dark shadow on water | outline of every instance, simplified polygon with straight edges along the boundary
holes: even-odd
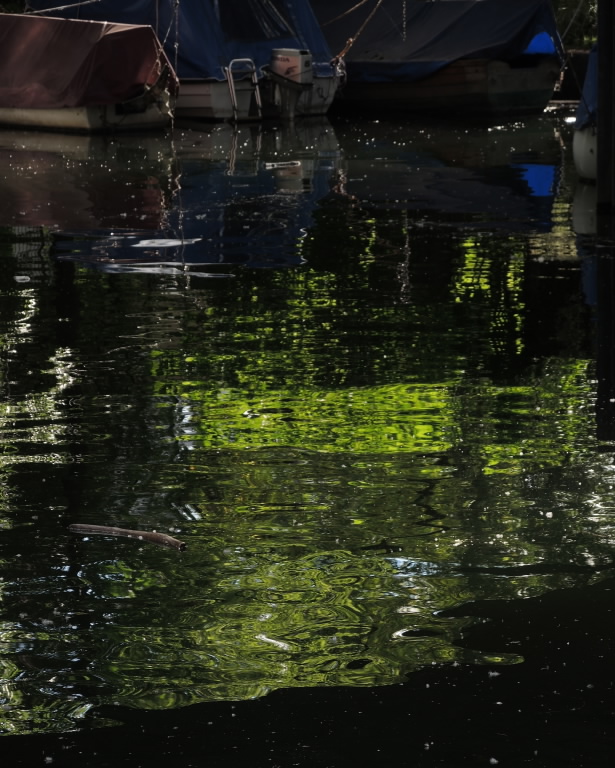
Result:
[[[523,663],[508,666],[494,663],[429,666],[411,675],[405,684],[379,688],[281,689],[259,700],[204,704],[169,712],[143,712],[109,708],[98,713],[122,722],[121,726],[58,736],[8,737],[1,742],[8,765],[101,768],[105,766],[210,766],[336,768],[347,766],[509,766],[607,768],[615,759],[614,702],[614,578],[586,588],[558,590],[537,598],[515,601],[480,601],[456,608],[440,616],[470,616],[476,621],[457,642],[468,651],[468,660],[480,650],[486,660],[511,651],[524,657]]]

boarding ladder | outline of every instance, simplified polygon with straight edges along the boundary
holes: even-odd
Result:
[[[262,118],[262,104],[256,66],[253,60],[249,58],[238,58],[230,61],[228,66],[224,68],[224,70],[227,80],[233,113],[233,119],[236,123],[238,119],[238,103],[235,85],[235,77],[247,74],[251,77],[258,118]]]

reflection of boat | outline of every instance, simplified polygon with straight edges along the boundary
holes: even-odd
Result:
[[[598,88],[598,57],[597,46],[594,46],[589,57],[586,75],[575,121],[573,139],[573,157],[576,169],[581,178],[589,180],[595,180],[597,175],[597,114]]]
[[[581,181],[575,185],[572,207],[572,224],[574,232],[578,235],[595,235],[597,230],[596,217],[597,190],[595,183],[585,183]]]
[[[525,120],[523,125],[473,126],[471,131],[451,126],[450,121],[422,120],[419,125],[355,120],[335,129],[345,161],[346,180],[343,191],[353,203],[365,210],[402,210],[420,227],[450,223],[456,227],[511,230],[533,228],[544,231],[551,228],[553,203],[557,192],[562,155],[560,142],[551,122],[537,115]]]
[[[338,79],[335,68],[331,64],[331,54],[307,0],[254,0],[238,2],[159,0],[100,0],[93,4],[70,5],[56,11],[53,0],[30,0],[30,6],[39,10],[49,9],[61,16],[136,24],[150,24],[156,31],[176,69],[181,83],[176,112],[178,116],[226,120],[245,120],[265,116],[321,115],[326,113],[336,91]]]
[[[153,133],[148,135],[124,133],[113,137],[32,131],[4,130],[0,132],[0,162],[5,172],[0,179],[0,197],[2,201],[2,226],[42,226],[54,229],[91,229],[109,227],[136,227],[151,230],[162,226],[173,192],[174,179],[172,141],[164,134]]]
[[[560,77],[561,45],[549,0],[518,0],[508,3],[497,0],[403,0],[366,0],[358,4],[348,0],[311,0],[333,53],[344,59],[348,80],[340,91],[340,104],[368,110],[385,108],[398,111],[434,110],[463,112],[470,117],[478,113],[517,113],[543,110],[552,96],[555,84]]]
[[[22,15],[0,14],[0,123],[46,129],[83,131],[88,132],[165,127],[170,123],[176,88],[175,76],[161,46],[150,27],[142,26],[96,23]]]
[[[218,276],[234,265],[257,267],[289,267],[303,263],[301,244],[318,202],[329,194],[333,176],[339,163],[339,149],[333,128],[325,118],[299,121],[282,129],[248,125],[239,126],[195,124],[176,133],[173,143],[172,181],[175,192],[150,228],[146,227],[147,200],[123,200],[130,218],[123,217],[118,203],[114,216],[108,215],[88,227],[64,226],[54,231],[52,253],[56,258],[107,272],[147,272],[198,276]],[[89,197],[96,195],[101,205],[111,196],[109,171],[92,164]],[[162,149],[157,141],[148,153],[152,162]],[[135,164],[131,171],[146,171],[151,166],[144,162]],[[145,152],[154,137],[145,137],[139,142]],[[144,206],[144,223],[139,222],[139,204]]]

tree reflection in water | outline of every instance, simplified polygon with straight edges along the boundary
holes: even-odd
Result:
[[[181,174],[161,219],[151,230],[121,227],[121,218],[90,228],[67,227],[35,241],[31,232],[2,230],[0,410],[3,727],[6,734],[59,731],[120,719],[156,729],[179,725],[186,755],[195,755],[199,713],[217,725],[210,749],[221,756],[226,737],[244,749],[229,716],[241,713],[245,738],[282,723],[266,747],[302,764],[287,740],[310,745],[311,765],[344,764],[340,756],[357,756],[375,722],[386,736],[381,756],[402,750],[401,736],[427,765],[441,744],[441,764],[451,764],[454,738],[465,756],[484,716],[482,758],[503,760],[501,733],[522,731],[544,702],[547,720],[563,730],[571,715],[553,715],[550,685],[560,678],[582,734],[607,694],[596,667],[582,692],[582,669],[553,638],[558,621],[586,658],[606,641],[590,596],[606,596],[614,526],[611,444],[596,437],[592,313],[583,290],[568,191],[556,182],[569,160],[561,149],[563,122],[556,116],[509,128],[479,129],[467,142],[452,128],[361,124],[329,126],[313,135],[327,137],[301,158],[315,173],[290,199],[270,194],[261,162],[287,159],[300,149],[295,137],[267,136],[268,153],[257,155],[252,139],[244,145],[244,169],[253,162],[254,176],[222,178],[230,160],[203,151],[216,132],[182,132],[171,160]],[[186,553],[161,550],[132,540],[72,538],[66,528],[73,521],[166,532],[188,542]],[[158,257],[136,255],[129,270],[91,256],[101,248],[133,253],[132,239],[177,238],[180,222],[187,249]],[[563,619],[550,608],[560,595],[588,602],[576,635],[564,600]],[[539,185],[528,166],[548,166],[553,185]],[[159,750],[177,748],[177,738],[167,731]],[[229,244],[238,240],[247,258],[235,259]],[[73,736],[63,743],[67,756],[82,743]],[[256,263],[242,230],[255,234]],[[309,735],[317,719],[322,725],[318,744]],[[202,705],[178,715],[169,711],[188,704]],[[525,761],[529,735],[515,754]],[[224,201],[204,195],[208,183]]]

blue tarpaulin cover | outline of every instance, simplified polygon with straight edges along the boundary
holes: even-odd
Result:
[[[564,56],[550,0],[384,0],[378,7],[378,0],[368,0],[360,5],[354,0],[310,0],[335,57],[341,53],[350,39],[356,38],[344,57],[349,75],[356,82],[375,82],[414,81],[429,76],[455,60],[482,58],[510,61],[524,54],[542,53]]]
[[[314,62],[330,62],[331,53],[311,8],[308,0],[182,0],[101,0],[92,4],[73,5],[61,10],[53,10],[59,3],[54,0],[29,0],[29,7],[35,11],[50,11],[49,15],[118,23],[151,25],[164,45],[165,50],[179,77],[183,79],[226,79],[223,69],[234,58],[251,58],[259,68],[270,63],[272,48],[306,49],[311,52]]]

